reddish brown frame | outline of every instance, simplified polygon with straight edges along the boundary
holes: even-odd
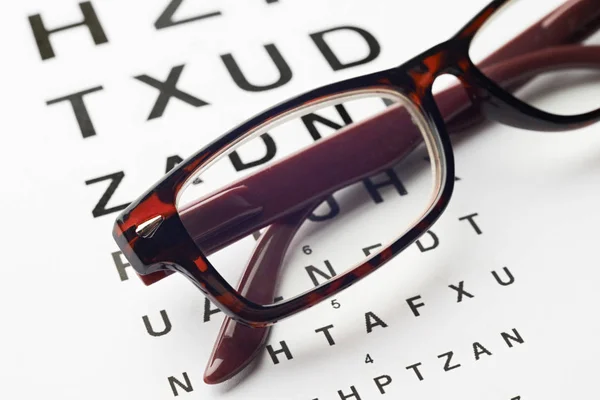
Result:
[[[518,86],[527,76],[520,75],[518,80],[507,80],[503,88],[487,77],[470,60],[468,50],[474,35],[498,8],[513,0],[497,0],[492,2],[451,39],[436,46],[398,67],[325,86],[293,98],[262,113],[224,135],[180,164],[119,215],[114,227],[113,236],[129,262],[146,283],[151,283],[175,271],[184,274],[208,297],[231,318],[253,327],[269,326],[281,319],[308,308],[349,287],[379,268],[425,233],[444,211],[452,195],[454,179],[453,154],[448,131],[473,124],[483,117],[516,127],[542,131],[563,131],[578,128],[600,120],[600,110],[576,116],[561,116],[547,113],[530,106],[517,99],[507,90],[513,85]],[[187,180],[211,158],[250,131],[279,115],[307,104],[338,94],[373,87],[381,87],[400,93],[409,98],[422,113],[427,123],[437,134],[446,165],[445,181],[434,206],[415,227],[390,246],[350,272],[335,278],[308,293],[281,303],[267,306],[256,304],[243,297],[222,278],[199,249],[184,226],[176,208],[177,194]],[[540,42],[531,40],[533,35],[539,35],[540,27],[536,25],[509,45],[496,52],[478,67],[496,67],[501,61],[545,47],[577,43],[600,27],[600,8],[597,0],[572,0],[577,5],[571,8],[568,18],[576,17],[580,24],[567,26],[567,18],[556,20],[562,22]],[[470,99],[469,106],[449,118],[444,119],[432,95],[433,81],[442,74],[452,74],[459,78]],[[139,228],[158,217],[162,222],[150,235],[138,235]],[[600,66],[600,58],[596,53],[591,58]]]

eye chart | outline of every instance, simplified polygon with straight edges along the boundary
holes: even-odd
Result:
[[[600,125],[567,133],[528,132],[489,122],[454,138],[457,178],[454,195],[446,212],[432,229],[394,261],[340,295],[275,325],[262,352],[246,371],[224,384],[212,386],[203,383],[203,374],[224,316],[193,285],[177,274],[148,288],[138,279],[110,236],[115,216],[171,168],[245,119],[287,98],[325,84],[398,65],[457,32],[487,1],[402,1],[186,0],[119,1],[115,0],[29,0],[1,5],[3,143],[1,147],[4,273],[0,285],[3,320],[0,347],[0,397],[8,399],[263,399],[334,400],[425,399],[496,400],[594,398],[600,395],[595,379],[600,348],[598,249],[600,153]],[[344,247],[313,253],[308,242],[304,256],[308,277],[317,285],[335,274],[336,256]],[[364,189],[376,205],[403,193],[399,181],[391,176]]]

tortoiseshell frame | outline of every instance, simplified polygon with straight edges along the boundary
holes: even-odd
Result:
[[[520,101],[485,76],[469,59],[469,46],[476,33],[497,9],[512,0],[494,0],[451,39],[436,46],[398,67],[328,85],[293,98],[268,110],[237,127],[177,166],[150,190],[120,214],[114,227],[113,236],[138,275],[146,275],[176,271],[184,274],[210,299],[230,317],[247,325],[255,327],[268,326],[320,302],[357,282],[382,266],[424,234],[440,216],[446,207],[453,192],[454,174],[453,152],[444,122],[432,95],[433,82],[441,74],[451,74],[459,78],[471,100],[487,118],[509,125],[532,130],[549,131],[575,129],[600,120],[600,110],[576,116],[560,116],[543,112]],[[341,93],[376,87],[398,92],[411,100],[420,111],[431,130],[439,135],[439,145],[445,159],[445,179],[434,205],[418,224],[390,246],[346,274],[338,276],[310,292],[282,303],[265,306],[253,303],[241,296],[224,280],[198,248],[183,225],[176,208],[177,194],[189,178],[209,160],[250,131],[282,114],[299,107]],[[139,226],[157,216],[165,218],[160,227],[152,237],[142,238],[136,232]]]

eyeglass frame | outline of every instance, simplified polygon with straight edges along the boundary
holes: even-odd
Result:
[[[453,37],[425,51],[399,66],[330,84],[304,93],[275,106],[252,118],[220,137],[178,165],[123,211],[116,219],[112,236],[133,268],[146,284],[151,284],[175,272],[181,273],[191,281],[220,309],[231,318],[250,327],[266,327],[315,305],[351,286],[380,268],[426,233],[444,212],[452,196],[455,178],[454,157],[447,126],[432,93],[434,81],[441,75],[450,74],[458,78],[477,111],[488,119],[514,127],[538,131],[563,131],[576,129],[600,121],[600,109],[575,116],[556,115],[538,109],[518,99],[487,76],[472,62],[469,51],[473,38],[498,9],[515,0],[494,0],[474,17]],[[413,227],[391,244],[356,267],[301,295],[276,304],[263,305],[252,302],[240,294],[222,277],[199,248],[182,222],[177,207],[177,197],[183,187],[193,178],[197,171],[251,132],[280,116],[330,97],[374,88],[392,91],[409,99],[434,135],[444,165],[441,185],[432,206]],[[571,0],[577,6],[575,12],[580,19],[589,19],[588,24],[580,28],[582,36],[591,24],[600,26],[600,7],[593,8],[595,0]]]

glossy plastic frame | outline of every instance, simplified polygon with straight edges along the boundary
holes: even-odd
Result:
[[[516,127],[542,131],[562,131],[579,128],[600,120],[600,110],[576,116],[561,116],[547,113],[525,104],[506,91],[525,82],[530,76],[516,74],[507,60],[547,46],[565,46],[561,57],[553,67],[563,67],[573,64],[569,55],[582,55],[566,45],[580,42],[585,36],[600,27],[600,7],[597,0],[571,1],[576,5],[567,11],[575,14],[580,22],[575,29],[567,23],[568,18],[556,18],[563,25],[547,28],[543,40],[535,29],[540,30],[539,24],[495,53],[477,68],[470,60],[468,52],[471,41],[479,29],[499,7],[513,0],[497,0],[492,2],[451,39],[436,46],[398,67],[325,86],[291,99],[255,117],[228,133],[180,164],[145,194],[121,213],[114,226],[113,236],[129,262],[146,283],[150,284],[176,271],[184,274],[208,297],[231,318],[253,327],[265,327],[312,306],[354,284],[382,266],[425,233],[444,211],[452,195],[454,179],[454,164],[448,129],[458,129],[478,122],[483,117]],[[445,166],[443,183],[434,204],[418,224],[390,246],[347,273],[336,277],[305,294],[278,304],[264,306],[250,301],[242,296],[223,279],[213,267],[187,231],[176,208],[177,194],[198,169],[253,130],[279,116],[322,99],[351,91],[379,88],[399,93],[411,100],[435,135]],[[470,100],[463,108],[439,111],[440,100],[432,96],[432,84],[442,74],[451,74],[459,78]],[[531,66],[531,76],[544,71],[544,65],[539,65],[540,57],[531,60],[523,55],[518,66],[522,69]],[[582,64],[600,66],[598,51],[581,56]],[[503,88],[486,76],[494,76],[496,82],[503,82]],[[479,68],[486,70],[485,76]],[[539,40],[533,41],[533,34]]]

